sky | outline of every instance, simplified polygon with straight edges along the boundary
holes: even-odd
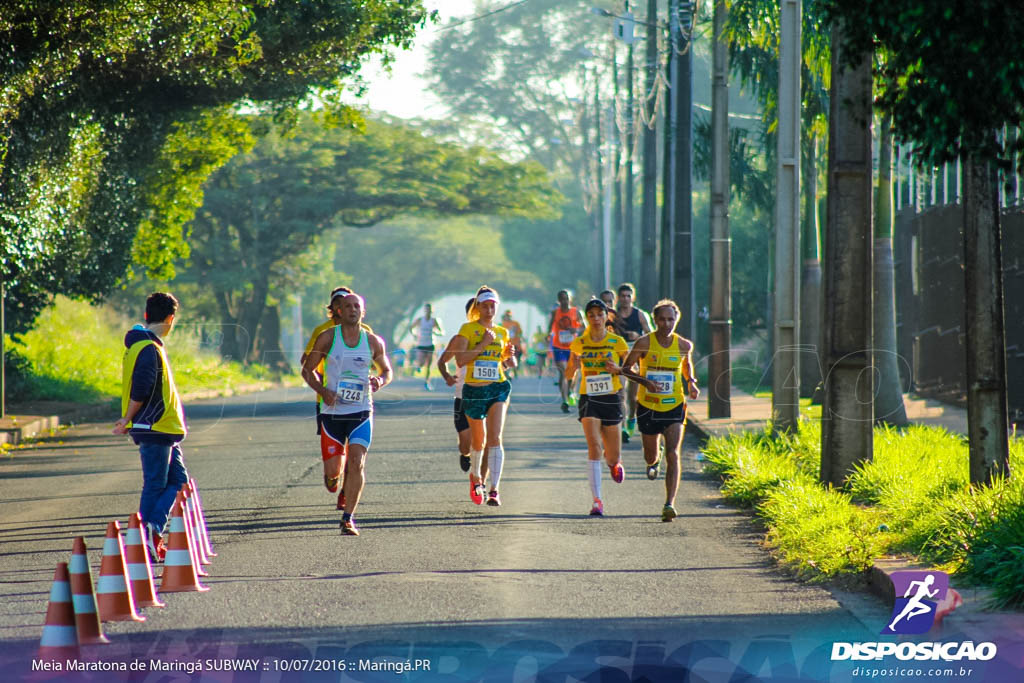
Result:
[[[427,118],[444,116],[446,111],[440,100],[431,93],[427,82],[419,76],[427,70],[428,48],[441,26],[455,18],[475,16],[474,0],[427,0],[424,4],[428,10],[438,10],[441,20],[435,24],[430,24],[415,37],[413,50],[396,52],[390,75],[380,68],[379,61],[370,62],[364,69],[364,76],[369,84],[368,93],[357,101],[376,111],[382,111],[400,118],[422,117]]]

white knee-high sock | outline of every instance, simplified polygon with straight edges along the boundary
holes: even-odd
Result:
[[[601,479],[602,475],[601,460],[588,460],[588,478],[593,497],[599,499],[601,496]]]
[[[489,466],[491,474],[492,486],[492,490],[498,490],[503,466],[504,454],[502,446],[492,446],[489,450]]]
[[[481,477],[481,467],[483,454],[483,450],[471,450],[470,452],[471,464],[471,472],[478,481]]]

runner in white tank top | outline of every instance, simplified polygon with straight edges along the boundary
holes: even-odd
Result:
[[[432,308],[428,302],[424,307],[424,312],[423,316],[414,321],[410,327],[409,332],[416,335],[416,343],[413,369],[425,368],[425,379],[424,386],[427,391],[433,391],[430,383],[431,361],[435,350],[434,341],[434,335],[440,336],[444,334],[438,320],[432,316]]]
[[[342,469],[346,474],[344,481],[344,507],[341,526],[342,534],[359,536],[353,516],[361,498],[365,480],[365,458],[372,441],[373,407],[371,395],[392,380],[392,371],[383,340],[361,328],[364,306],[362,297],[356,294],[334,296],[331,302],[332,311],[342,323],[321,333],[303,362],[302,377],[323,399],[321,430],[321,446],[324,459],[340,454],[349,460],[348,467],[342,461]],[[326,361],[322,380],[315,372],[321,361]],[[370,374],[374,366],[379,374]]]

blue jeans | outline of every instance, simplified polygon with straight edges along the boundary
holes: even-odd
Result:
[[[139,446],[143,478],[143,484],[139,507],[139,511],[143,522],[150,524],[160,533],[164,529],[178,492],[189,479],[184,463],[180,444],[175,444],[152,442],[140,442]]]

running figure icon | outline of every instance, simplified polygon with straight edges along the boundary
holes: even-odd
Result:
[[[939,593],[939,589],[928,590],[934,583],[934,575],[928,574],[923,580],[911,582],[903,596],[905,598],[910,597],[911,592],[917,587],[915,595],[907,602],[903,609],[889,625],[889,630],[895,631],[895,625],[904,618],[908,621],[917,616],[929,613],[933,610],[932,606],[921,602],[926,598],[933,598]]]

